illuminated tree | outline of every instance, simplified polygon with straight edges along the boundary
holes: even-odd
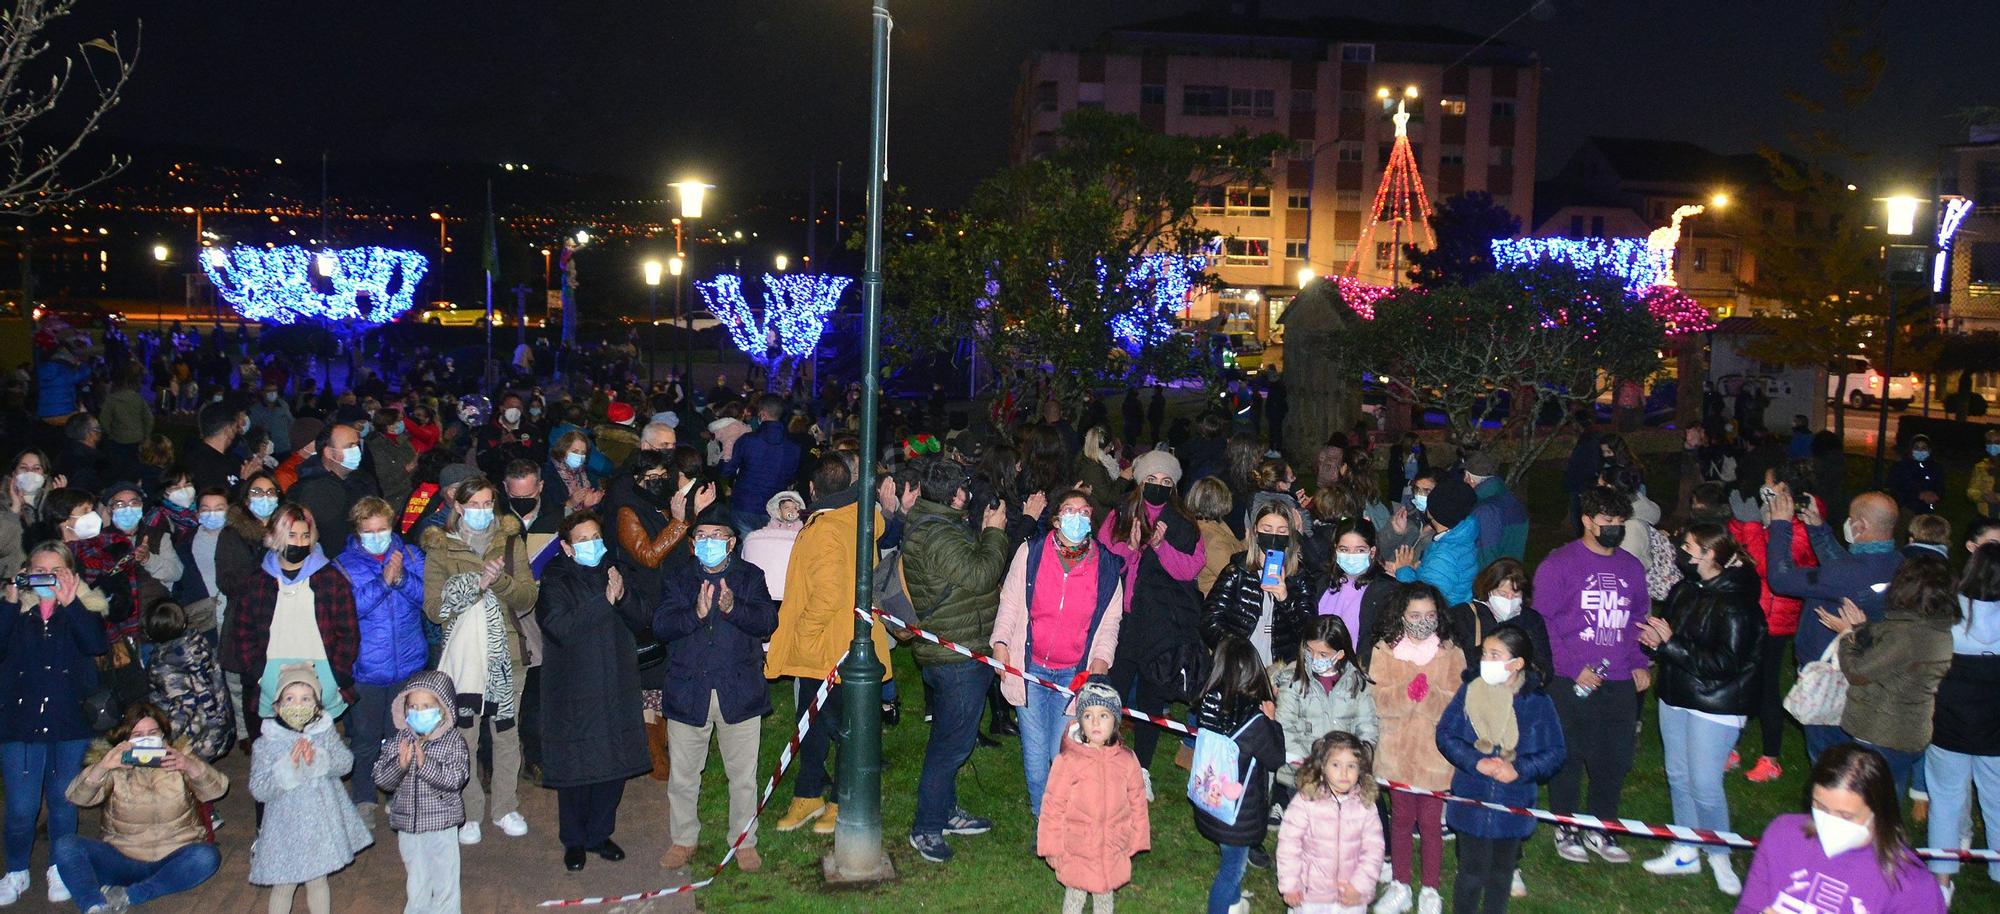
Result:
[[[725,326],[733,344],[766,371],[769,386],[788,389],[797,365],[811,358],[816,350],[827,319],[852,281],[850,277],[818,273],[762,274],[762,315],[750,306],[743,293],[741,276],[725,273],[695,285],[711,313]]]

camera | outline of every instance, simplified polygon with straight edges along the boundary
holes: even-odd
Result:
[[[13,586],[21,590],[27,590],[38,586],[45,587],[56,587],[58,582],[57,575],[50,573],[35,573],[21,572],[12,579]]]
[[[131,748],[124,753],[123,760],[127,765],[135,767],[158,767],[163,763],[166,749],[163,737],[156,734],[151,735],[135,736],[131,738]]]

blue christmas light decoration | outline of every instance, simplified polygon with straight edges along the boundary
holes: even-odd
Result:
[[[783,357],[797,359],[809,357],[816,349],[827,319],[853,278],[819,273],[789,273],[778,275],[767,273],[762,275],[764,311],[762,319],[744,298],[741,276],[720,273],[712,279],[695,283],[710,312],[727,328],[732,341],[740,351],[762,360],[767,350],[768,341],[774,335]]]
[[[727,329],[732,341],[740,351],[760,358],[765,351],[765,333],[756,315],[742,294],[742,281],[740,276],[725,273],[695,284],[707,308]]]
[[[1157,252],[1144,255],[1125,280],[1127,287],[1143,291],[1146,304],[1111,317],[1110,330],[1114,341],[1130,352],[1136,353],[1149,342],[1164,339],[1174,333],[1175,315],[1186,307],[1187,296],[1208,262],[1204,256]],[[1104,271],[1100,267],[1100,283]]]
[[[428,259],[416,252],[375,247],[328,249],[315,252],[296,246],[269,249],[249,246],[206,249],[201,259],[203,270],[221,297],[247,319],[289,325],[302,319],[335,322],[359,321],[379,325],[393,320],[412,307],[417,289],[428,268]]]
[[[1505,270],[1525,269],[1542,262],[1554,262],[1568,265],[1580,272],[1612,275],[1621,278],[1627,291],[1637,293],[1657,284],[1669,273],[1669,252],[1648,246],[1646,239],[1593,237],[1584,239],[1543,238],[1496,239],[1490,244],[1496,267]]]

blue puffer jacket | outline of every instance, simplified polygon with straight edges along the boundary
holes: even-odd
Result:
[[[336,561],[351,582],[359,629],[360,645],[352,672],[357,683],[379,686],[397,686],[427,665],[428,647],[424,629],[424,552],[392,532],[390,549],[379,558],[368,553],[352,535]],[[399,586],[391,587],[381,579],[388,555],[399,552],[403,555],[403,575]]]
[[[766,504],[773,495],[790,487],[797,476],[800,460],[800,446],[788,437],[781,422],[766,421],[734,443],[731,458],[719,466],[720,474],[734,480],[730,503],[732,510],[763,516]]]
[[[44,419],[71,415],[78,410],[78,386],[89,377],[89,371],[70,361],[51,358],[43,360],[37,369],[37,416]]]
[[[1478,738],[1465,710],[1468,689],[1487,687],[1478,677],[1466,682],[1444,712],[1436,730],[1436,743],[1441,753],[1456,768],[1450,788],[1453,795],[1474,800],[1518,807],[1534,807],[1539,784],[1552,778],[1566,759],[1566,745],[1553,702],[1539,686],[1539,677],[1530,672],[1512,701],[1519,734],[1512,763],[1518,776],[1513,782],[1504,784],[1477,771],[1478,762],[1497,753],[1479,750],[1475,744]],[[1493,839],[1526,838],[1533,833],[1536,819],[1461,803],[1449,803],[1446,810],[1446,822],[1454,831],[1476,837]]]
[[[1442,592],[1448,606],[1470,601],[1473,581],[1478,571],[1478,521],[1473,517],[1468,517],[1458,525],[1436,536],[1423,554],[1420,564],[1414,568],[1406,567],[1399,569],[1396,575],[1397,580],[1406,583],[1418,581],[1430,584]]]

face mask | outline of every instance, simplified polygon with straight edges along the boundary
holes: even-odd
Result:
[[[277,708],[277,715],[286,726],[294,730],[301,730],[317,716],[319,712],[317,708],[311,705],[286,705]]]
[[[509,506],[515,514],[523,517],[536,511],[540,504],[540,499],[534,496],[524,497],[515,497],[509,496]]]
[[[44,474],[32,471],[24,471],[16,474],[16,486],[27,494],[39,491],[47,481]]]
[[[357,424],[357,430],[358,436],[365,439],[372,432],[373,428],[372,423],[363,421]]]
[[[1290,543],[1290,535],[1265,532],[1257,532],[1257,546],[1265,552],[1286,550]]]
[[[1092,520],[1089,516],[1080,514],[1064,514],[1059,517],[1059,529],[1062,536],[1071,543],[1084,543],[1092,532]]]
[[[56,597],[56,591],[54,587],[43,585],[36,585],[33,589],[39,599],[43,601],[53,601]]]
[[[1812,816],[1818,840],[1826,857],[1832,858],[1848,851],[1867,846],[1873,839],[1872,830],[1865,824],[1855,823],[1818,809],[1812,809]]]
[[[572,470],[581,469],[585,463],[587,455],[574,452],[571,452],[565,455],[564,460],[567,467]]]
[[[1422,641],[1430,638],[1437,632],[1438,626],[1437,620],[1433,618],[1410,622],[1406,621],[1405,626],[1406,635],[1415,641]]]
[[[1337,553],[1336,558],[1337,565],[1343,573],[1349,576],[1358,576],[1366,572],[1373,563],[1373,558],[1367,553]]]
[[[1412,496],[1410,502],[1411,507],[1416,511],[1420,513],[1427,510],[1428,493],[1419,493]]]
[[[1850,545],[1856,541],[1856,534],[1852,518],[1843,522],[1843,537]]]
[[[529,407],[529,416],[539,418],[543,413],[543,409],[540,407]]]
[[[136,528],[143,516],[143,509],[135,506],[114,508],[112,515],[112,519],[115,526],[123,532],[130,533]]]
[[[463,514],[464,523],[472,530],[484,530],[491,526],[494,519],[494,510],[490,508],[465,508]]]
[[[249,499],[248,506],[253,515],[261,520],[267,520],[274,514],[278,504],[278,499],[273,496],[257,496]]]
[[[521,409],[510,407],[503,411],[503,419],[508,425],[517,424],[521,416]]]
[[[714,568],[722,564],[727,557],[728,547],[724,540],[716,539],[699,539],[694,542],[694,553],[699,562],[706,568]]]
[[[102,519],[97,513],[93,512],[75,518],[73,529],[78,538],[87,539],[97,536],[102,530]]]
[[[1313,656],[1308,659],[1308,667],[1313,674],[1319,676],[1329,675],[1335,667],[1336,663],[1335,657]]]
[[[1502,596],[1496,592],[1488,596],[1488,605],[1497,621],[1505,622],[1515,617],[1519,612],[1522,606],[1522,598]]]
[[[357,534],[360,543],[367,552],[372,555],[383,555],[391,545],[392,533],[386,529],[382,531],[364,532]]]
[[[2000,456],[2000,443],[1989,443],[1985,445],[1985,452],[1990,456]]]
[[[222,529],[226,523],[226,513],[222,511],[203,511],[198,516],[198,523],[202,529],[213,531]]]
[[[1143,485],[1143,499],[1147,504],[1155,506],[1164,506],[1170,499],[1171,489],[1168,485],[1148,482]]]
[[[1595,537],[1599,545],[1608,549],[1615,549],[1623,542],[1625,534],[1625,528],[1623,524],[1600,525]]]
[[[643,487],[656,497],[664,498],[674,493],[672,480],[666,476],[647,480],[643,483]]]
[[[1481,680],[1490,685],[1498,686],[1506,683],[1512,675],[1512,671],[1507,668],[1508,661],[1481,660],[1479,673]]]
[[[289,544],[283,547],[281,555],[285,562],[295,564],[302,563],[311,552],[312,546],[308,545]]]
[[[361,462],[361,448],[356,444],[343,450],[340,462],[343,468],[350,471],[357,469]]]
[[[174,507],[181,509],[186,509],[194,503],[195,491],[192,487],[184,486],[168,490],[165,494],[165,500]]]
[[[411,730],[421,735],[427,735],[434,731],[442,722],[443,714],[440,708],[409,709],[406,714],[406,722]]]
[[[274,391],[265,391],[263,394],[263,399],[267,404],[276,402],[278,398],[278,394]]]
[[[602,539],[593,539],[574,544],[574,557],[578,564],[588,567],[597,567],[605,557],[607,549]]]
[[[399,437],[405,434],[406,430],[406,425],[404,421],[398,420],[389,427],[388,434]]]

